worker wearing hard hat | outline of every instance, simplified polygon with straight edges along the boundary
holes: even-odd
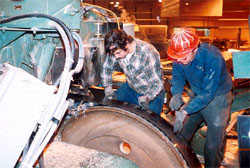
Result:
[[[158,52],[153,45],[146,42],[133,37],[129,35],[123,30],[114,29],[105,36],[105,47],[107,54],[107,56],[103,66],[103,69],[101,75],[102,80],[102,84],[105,89],[105,98],[109,99],[114,98],[118,100],[127,102],[139,105],[145,110],[149,110],[149,109],[155,113],[160,115],[163,106],[165,93],[164,89],[163,78],[161,70],[160,56]],[[120,67],[126,76],[126,82],[119,88],[114,92],[112,88],[112,73],[115,68],[117,64]]]
[[[170,101],[170,108],[175,111],[176,119],[174,125],[174,132],[180,132],[188,142],[190,142],[199,125],[204,121],[207,126],[207,135],[204,148],[205,167],[219,167],[223,156],[222,155],[223,142],[225,137],[225,129],[229,119],[231,103],[233,97],[231,92],[232,86],[232,79],[227,69],[225,61],[220,52],[216,47],[211,44],[200,42],[196,33],[192,29],[182,28],[180,30],[174,33],[171,37],[167,53],[169,58],[173,59],[173,66],[171,86],[172,97]],[[186,81],[187,81],[193,94],[190,98],[188,102],[184,103],[182,97],[183,92]]]

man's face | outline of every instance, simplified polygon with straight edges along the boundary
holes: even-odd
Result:
[[[114,55],[116,59],[122,59],[126,57],[128,53],[128,50],[126,51],[122,49],[117,49],[113,52],[113,56]]]
[[[183,59],[176,59],[176,61],[185,65],[186,65],[192,61],[193,60],[198,49],[197,47],[196,49],[195,49],[188,54],[188,56],[187,56]]]

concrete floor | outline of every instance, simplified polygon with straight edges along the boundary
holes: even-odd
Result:
[[[238,139],[227,139],[227,140],[224,158],[222,164],[221,168],[237,168],[241,167],[239,165],[239,161],[238,144]]]

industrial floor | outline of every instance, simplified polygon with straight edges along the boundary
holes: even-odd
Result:
[[[238,139],[232,138],[228,138],[227,140],[224,158],[222,164],[221,168],[236,168],[240,167],[239,165],[239,161],[238,144]]]

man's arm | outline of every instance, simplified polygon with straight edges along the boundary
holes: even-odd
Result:
[[[184,72],[181,71],[183,70],[178,67],[178,63],[174,62],[172,64],[172,71],[171,88],[171,92],[173,96],[178,94],[181,95],[183,94],[184,87],[186,83],[186,80],[184,76]]]
[[[207,106],[210,101],[214,98],[217,89],[218,89],[220,78],[222,67],[223,61],[224,61],[222,56],[215,55],[215,56],[210,57],[210,59],[206,59],[205,64],[205,75],[203,79],[202,84],[203,87],[201,93],[191,100],[184,109],[186,111],[190,114],[198,111],[203,108]],[[220,54],[215,52],[211,52],[208,54]]]
[[[103,66],[101,73],[101,81],[104,88],[110,86],[112,86],[112,76],[113,68],[115,61],[115,59],[108,55],[105,60]]]
[[[154,99],[163,89],[163,80],[161,68],[160,57],[159,52],[155,50],[157,49],[152,49],[150,50],[145,52],[145,73],[147,77],[147,79],[149,83],[148,89],[145,91],[145,95],[147,95],[148,96],[150,101]]]

